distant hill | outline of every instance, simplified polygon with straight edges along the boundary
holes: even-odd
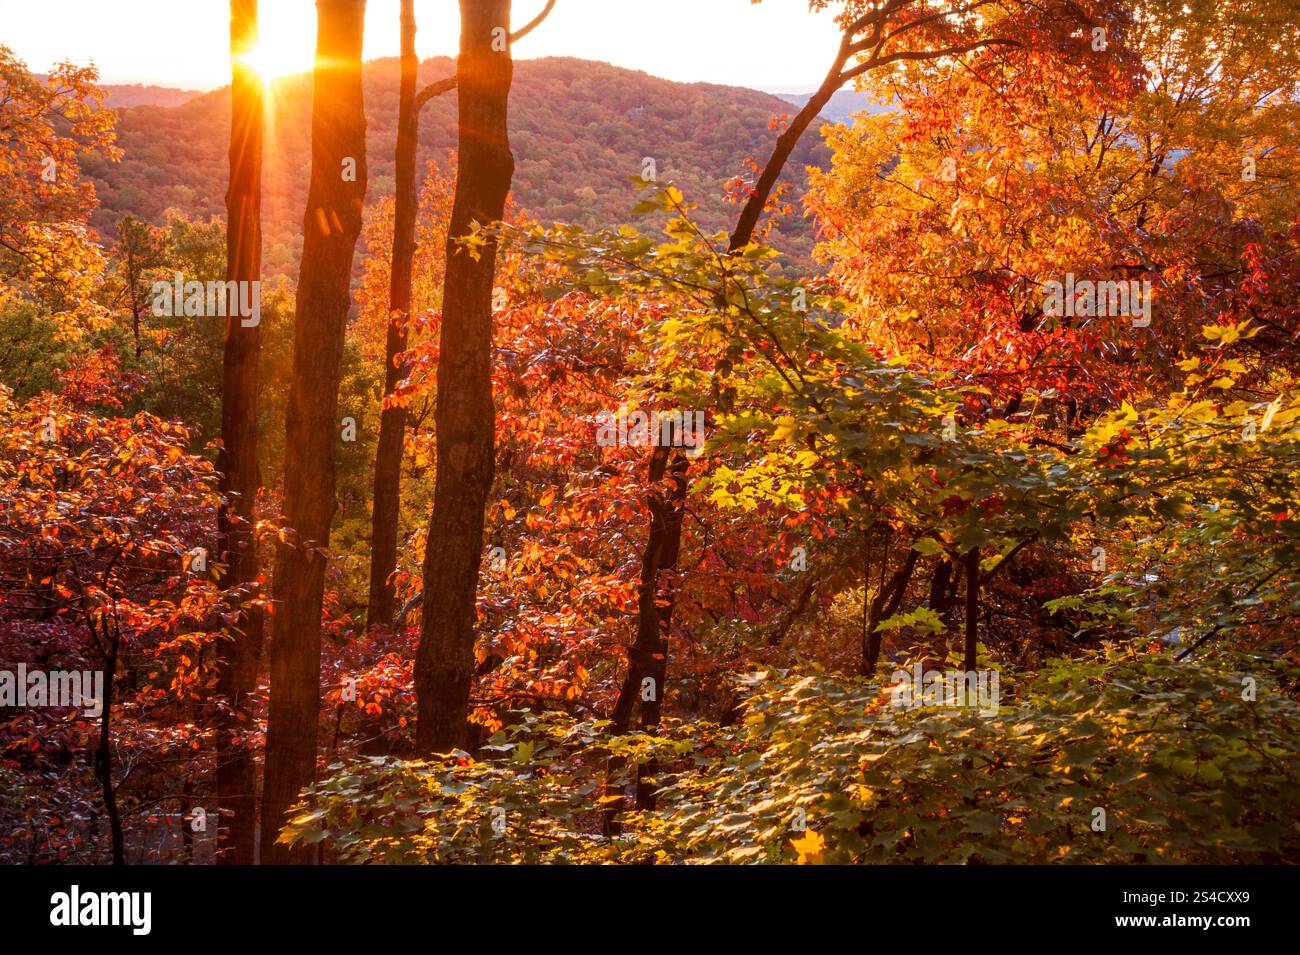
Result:
[[[167,107],[178,106],[203,94],[197,91],[166,87],[137,84],[123,85],[101,84],[101,88],[108,90],[106,105],[121,109],[138,106],[154,106]]]
[[[138,106],[160,106],[167,107],[178,106],[203,94],[198,91],[142,84],[101,84],[99,88],[106,91],[105,105],[111,108],[122,109]],[[38,74],[38,78],[45,79],[44,75]]]
[[[875,103],[867,94],[852,90],[841,90],[835,93],[819,115],[825,121],[838,124],[847,123],[855,113],[866,112],[873,115],[887,111],[888,107]],[[795,106],[802,107],[811,96],[811,91],[804,92],[775,92],[776,96]]]
[[[738,87],[678,83],[606,64],[569,58],[518,61],[510,101],[511,142],[517,163],[512,196],[520,207],[544,222],[561,221],[596,226],[623,223],[638,197],[628,178],[639,174],[644,156],[655,158],[660,182],[672,180],[700,207],[697,216],[710,230],[729,227],[738,211],[722,199],[724,182],[743,171],[746,157],[765,160],[775,139],[771,118],[790,111],[788,103],[771,94]],[[94,161],[86,164],[102,203],[92,223],[106,237],[126,212],[157,222],[170,206],[198,216],[223,215],[230,104],[228,88],[199,95],[177,106],[141,106],[122,110],[117,138],[126,155],[119,164]],[[307,74],[282,78],[274,87],[274,129],[269,131],[263,188],[267,274],[294,274],[301,245],[301,223],[308,182],[311,79]],[[399,77],[397,58],[368,62],[364,78],[368,126],[369,202],[394,191],[393,157]],[[430,102],[421,113],[420,161],[445,158],[455,146],[455,92]],[[815,131],[809,131],[786,170],[797,189],[803,188],[807,165],[824,165],[829,155]],[[783,224],[777,240],[797,261],[806,261],[813,240],[811,223],[798,217]],[[421,64],[421,84],[452,73],[452,60],[440,57]]]

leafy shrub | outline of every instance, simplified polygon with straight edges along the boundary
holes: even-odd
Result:
[[[1176,663],[1164,652],[1113,651],[1081,660],[1059,660],[1023,683],[1004,674],[998,715],[982,717],[975,709],[894,708],[889,685],[820,674],[757,674],[743,678],[750,692],[740,726],[667,723],[659,739],[639,735],[602,740],[600,724],[529,715],[494,737],[483,761],[461,753],[423,764],[378,758],[335,767],[282,838],[326,843],[352,861],[574,861],[911,863],[1092,862],[1274,862],[1295,858],[1300,848],[1297,747],[1292,731],[1300,711],[1288,693],[1297,671],[1256,656]],[[662,765],[657,809],[626,814],[622,838],[603,839],[598,826],[606,754]]]

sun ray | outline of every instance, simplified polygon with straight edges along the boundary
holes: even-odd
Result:
[[[236,58],[238,62],[254,71],[258,76],[265,87],[270,88],[275,80],[297,70],[291,59],[264,43],[260,42]]]

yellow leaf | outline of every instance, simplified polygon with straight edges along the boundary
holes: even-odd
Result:
[[[824,848],[824,839],[820,834],[814,831],[808,831],[802,839],[792,839],[791,844],[798,854],[798,862],[802,864],[819,856]]]

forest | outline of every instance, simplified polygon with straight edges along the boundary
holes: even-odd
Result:
[[[591,61],[547,58],[520,61],[512,78],[508,131],[517,166],[510,186],[515,203],[540,220],[573,222],[591,227],[616,227],[639,198],[629,182],[628,162],[638,175],[640,157],[654,155],[660,177],[699,199],[697,218],[712,231],[727,228],[732,218],[722,184],[743,169],[746,160],[770,146],[772,118],[797,110],[774,96],[747,89],[676,83]],[[124,152],[119,162],[91,154],[83,166],[100,202],[89,223],[104,236],[116,236],[116,225],[126,213],[161,224],[172,207],[199,219],[224,218],[228,144],[220,137],[186,137],[187,128],[229,129],[229,96],[219,92],[200,95],[174,109],[124,110],[116,127],[116,143]],[[263,170],[264,277],[296,275],[310,158],[311,76],[303,75],[278,79],[267,122],[276,135],[268,141]],[[370,202],[395,194],[394,161],[400,63],[393,57],[363,63],[368,167],[367,197]],[[416,167],[455,162],[456,106],[454,93],[431,99],[420,112]],[[802,137],[784,171],[794,190],[806,188],[808,166],[824,166],[830,155],[820,135]],[[776,223],[783,253],[809,266],[815,231],[811,220],[791,215]],[[419,63],[416,83],[422,88],[455,72],[454,60],[436,57]]]
[[[688,85],[573,57],[526,58],[567,0],[459,0],[458,57],[418,58],[426,5],[400,0],[401,55],[364,62],[366,0],[316,0],[314,71],[276,79],[266,72],[257,0],[228,0],[229,58],[228,87],[152,105],[140,87],[113,105],[93,63],[30,64],[0,40],[0,862],[31,865],[608,864],[1274,864],[1300,858],[1300,0],[798,0],[809,16],[833,16],[839,46],[799,51],[825,80],[799,103],[736,86]],[[876,104],[838,123],[822,111],[848,89]]]

